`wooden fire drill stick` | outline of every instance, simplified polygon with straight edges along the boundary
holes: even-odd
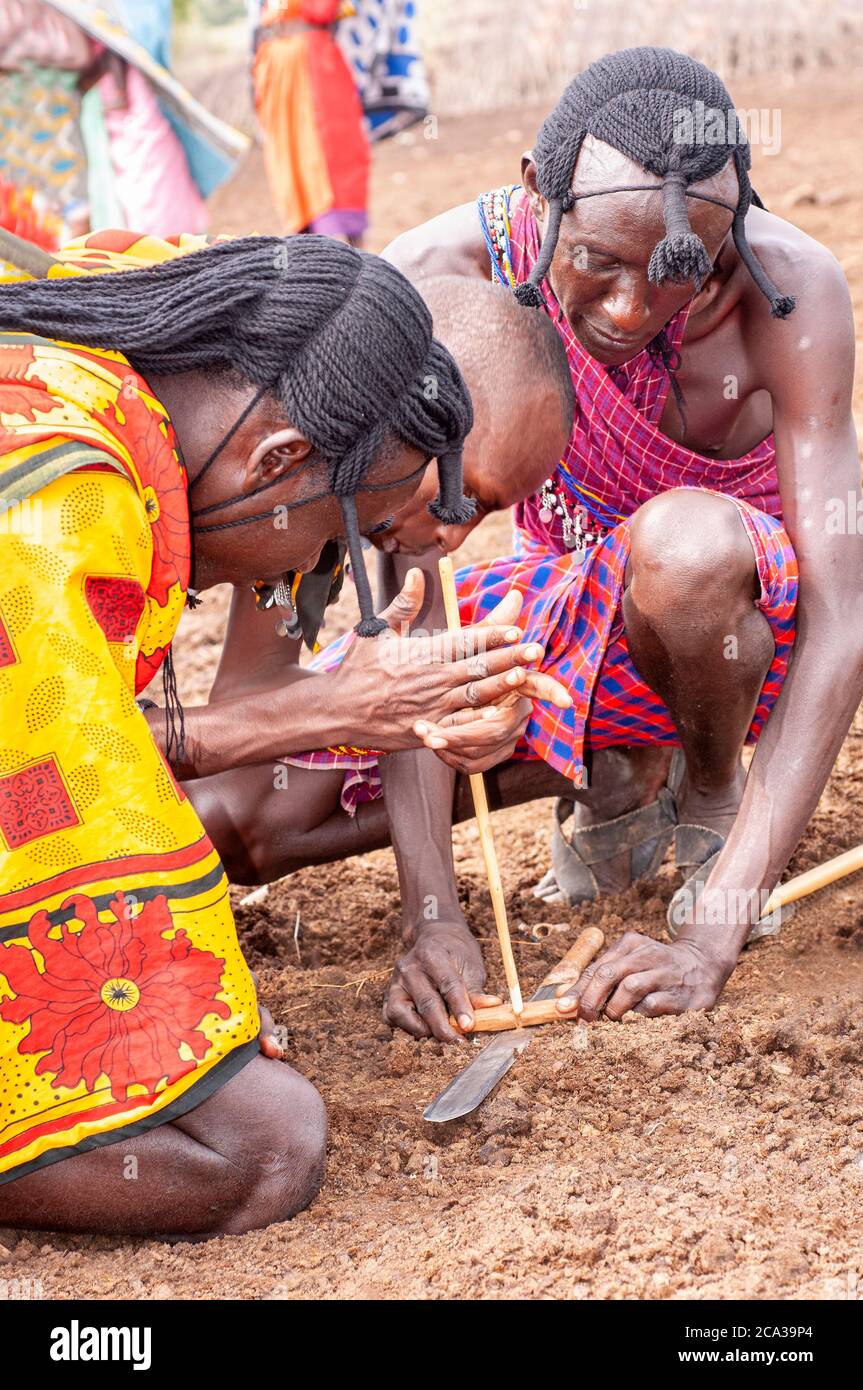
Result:
[[[863,868],[863,844],[858,846],[792,878],[775,889],[762,913],[762,917],[766,917],[780,908],[823,888],[840,879]]]
[[[499,865],[494,842],[484,781],[481,773],[469,777],[475,812],[504,969],[512,1010],[517,1019],[522,1015],[524,1008],[519,980],[511,942]],[[448,630],[457,634],[461,629],[454,575],[451,559],[447,555],[438,561]]]

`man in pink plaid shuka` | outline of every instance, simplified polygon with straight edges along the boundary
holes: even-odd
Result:
[[[491,804],[510,805],[556,792],[550,871],[537,889],[545,901],[576,904],[654,875],[671,845],[685,881],[669,904],[667,942],[640,932],[634,899],[625,908],[633,928],[614,940],[557,1007],[588,1020],[680,1012],[714,1005],[748,941],[777,928],[763,909],[806,828],[863,694],[863,535],[857,524],[860,474],[851,407],[855,331],[847,285],[834,257],[801,231],[765,209],[750,183],[752,151],[720,77],[687,55],[645,46],[607,55],[573,78],[522,160],[522,183],[492,191],[396,238],[385,254],[416,282],[438,275],[469,281],[491,279],[528,314],[548,314],[565,349],[575,400],[570,438],[558,465],[516,505],[514,554],[460,570],[456,579],[462,623],[480,619],[513,589],[523,596],[520,627],[542,647],[541,668],[565,686],[573,704],[553,709],[538,700],[506,706],[496,756],[479,755],[478,714],[413,727],[425,749],[338,764],[346,848],[316,834],[308,839],[306,863],[392,840],[398,862],[405,947],[385,996],[385,1018],[415,1036],[454,1040],[451,1015],[466,1029],[482,999],[487,969],[459,901],[449,848],[452,819],[471,814],[460,773],[487,769]],[[390,553],[389,598],[404,579],[406,525],[402,513],[377,544]],[[454,550],[467,532],[429,524],[425,544]],[[344,642],[318,657],[324,669],[344,658]],[[333,766],[331,754],[310,753],[301,767]],[[509,477],[505,450],[495,461],[499,479]],[[741,756],[746,742],[756,745],[747,771]],[[439,603],[423,621],[442,622]],[[492,343],[488,379],[497,378]],[[480,516],[490,509],[479,485]],[[381,782],[389,829],[381,821]]]

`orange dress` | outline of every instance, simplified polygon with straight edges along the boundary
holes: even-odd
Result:
[[[349,69],[330,30],[347,9],[341,0],[266,0],[257,31],[253,75],[256,107],[264,138],[264,156],[272,194],[287,234],[308,230],[359,240],[366,227],[370,156],[361,103]]]

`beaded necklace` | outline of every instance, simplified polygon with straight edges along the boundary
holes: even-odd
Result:
[[[562,486],[559,475],[545,479],[540,492],[538,518],[543,525],[550,525],[555,517],[560,518],[563,545],[580,559],[589,547],[597,543],[624,518],[618,514],[609,512],[595,495],[578,484],[568,471],[565,475],[567,487]],[[479,196],[480,224],[490,257],[492,278],[512,289],[517,282],[510,259],[510,234],[509,203],[511,195],[520,186],[512,185],[494,190]],[[567,494],[570,487],[579,497],[574,506]]]

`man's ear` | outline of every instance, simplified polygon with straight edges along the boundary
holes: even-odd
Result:
[[[696,313],[703,312],[717,297],[721,291],[727,278],[727,272],[729,267],[727,258],[723,254],[728,243],[728,236],[719,251],[710,273],[700,290],[692,298],[690,302],[690,313]]]
[[[531,208],[535,216],[542,216],[544,209],[544,200],[538,188],[536,166],[533,160],[532,151],[528,150],[522,156],[521,164],[522,182],[528,193]]]
[[[243,482],[243,492],[249,492],[265,484],[273,482],[279,477],[291,471],[307,459],[313,447],[299,430],[292,427],[282,429],[262,439],[246,460]]]

